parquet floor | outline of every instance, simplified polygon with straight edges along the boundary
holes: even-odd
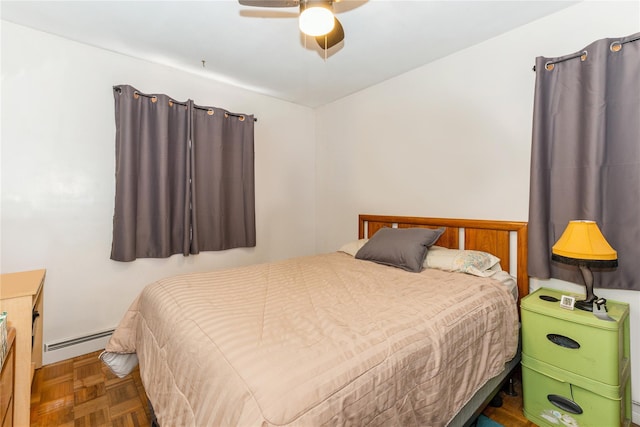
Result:
[[[119,427],[150,427],[150,414],[144,389],[137,369],[130,375],[121,379],[112,374],[109,370],[98,358],[99,352],[95,352],[86,355],[48,365],[36,371],[32,387],[31,406],[31,426],[90,427],[108,426]],[[515,388],[519,396],[511,397],[501,393],[503,397],[503,406],[499,408],[486,407],[485,415],[507,427],[537,427],[525,419],[522,412],[522,398],[521,383],[516,376]]]
[[[144,390],[137,370],[128,376],[121,379],[112,374],[109,370],[98,358],[100,352],[94,352],[86,355],[44,366],[36,371],[32,385],[31,406],[31,426],[87,427],[110,426],[108,427],[150,426],[150,415]]]

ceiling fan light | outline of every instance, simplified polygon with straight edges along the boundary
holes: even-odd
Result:
[[[335,20],[333,13],[327,8],[320,6],[316,6],[312,7],[309,7],[302,11],[299,18],[299,27],[302,32],[311,36],[319,36],[327,34],[334,28]]]

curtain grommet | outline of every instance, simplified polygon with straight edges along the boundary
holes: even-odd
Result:
[[[136,90],[133,95],[134,99],[139,99],[140,95]]]
[[[228,118],[229,116],[229,114],[225,112],[225,118]]]
[[[555,66],[554,63],[550,62],[546,62],[548,63],[545,63],[545,69],[549,71],[553,70]]]
[[[213,116],[215,112],[213,109],[209,108],[207,111],[207,114],[211,116]]]
[[[240,115],[242,116],[239,116],[239,121],[243,121],[245,120],[245,116],[244,115]]]
[[[157,96],[152,96],[151,98],[151,102],[154,103],[156,103],[158,99]]]
[[[583,63],[587,58],[588,56],[588,52],[587,51],[583,51],[580,57],[580,59]]]
[[[172,100],[169,100],[168,105],[171,107],[173,107],[174,104]]]
[[[622,48],[622,43],[618,41],[615,41],[610,44],[610,50],[613,52],[617,52],[621,50]]]

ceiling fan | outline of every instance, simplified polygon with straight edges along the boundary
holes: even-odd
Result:
[[[306,34],[314,37],[320,48],[326,50],[341,42],[344,38],[344,31],[342,25],[334,15],[333,10],[333,4],[341,0],[238,0],[242,6],[281,8],[294,7],[299,7],[300,12],[299,17],[299,26],[301,31]]]

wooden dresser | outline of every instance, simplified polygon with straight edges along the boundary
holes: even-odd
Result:
[[[14,371],[13,422],[14,426],[30,426],[30,405],[31,385],[35,369],[42,367],[43,337],[42,329],[43,315],[43,289],[46,270],[37,270],[4,274],[0,275],[0,312],[7,311],[8,326],[15,328],[15,339],[14,348],[15,366]]]
[[[15,328],[8,328],[7,341],[8,350],[2,364],[2,368],[0,374],[0,425],[3,427],[13,427],[13,421],[14,396],[15,358],[15,348],[14,344],[15,338]]]

